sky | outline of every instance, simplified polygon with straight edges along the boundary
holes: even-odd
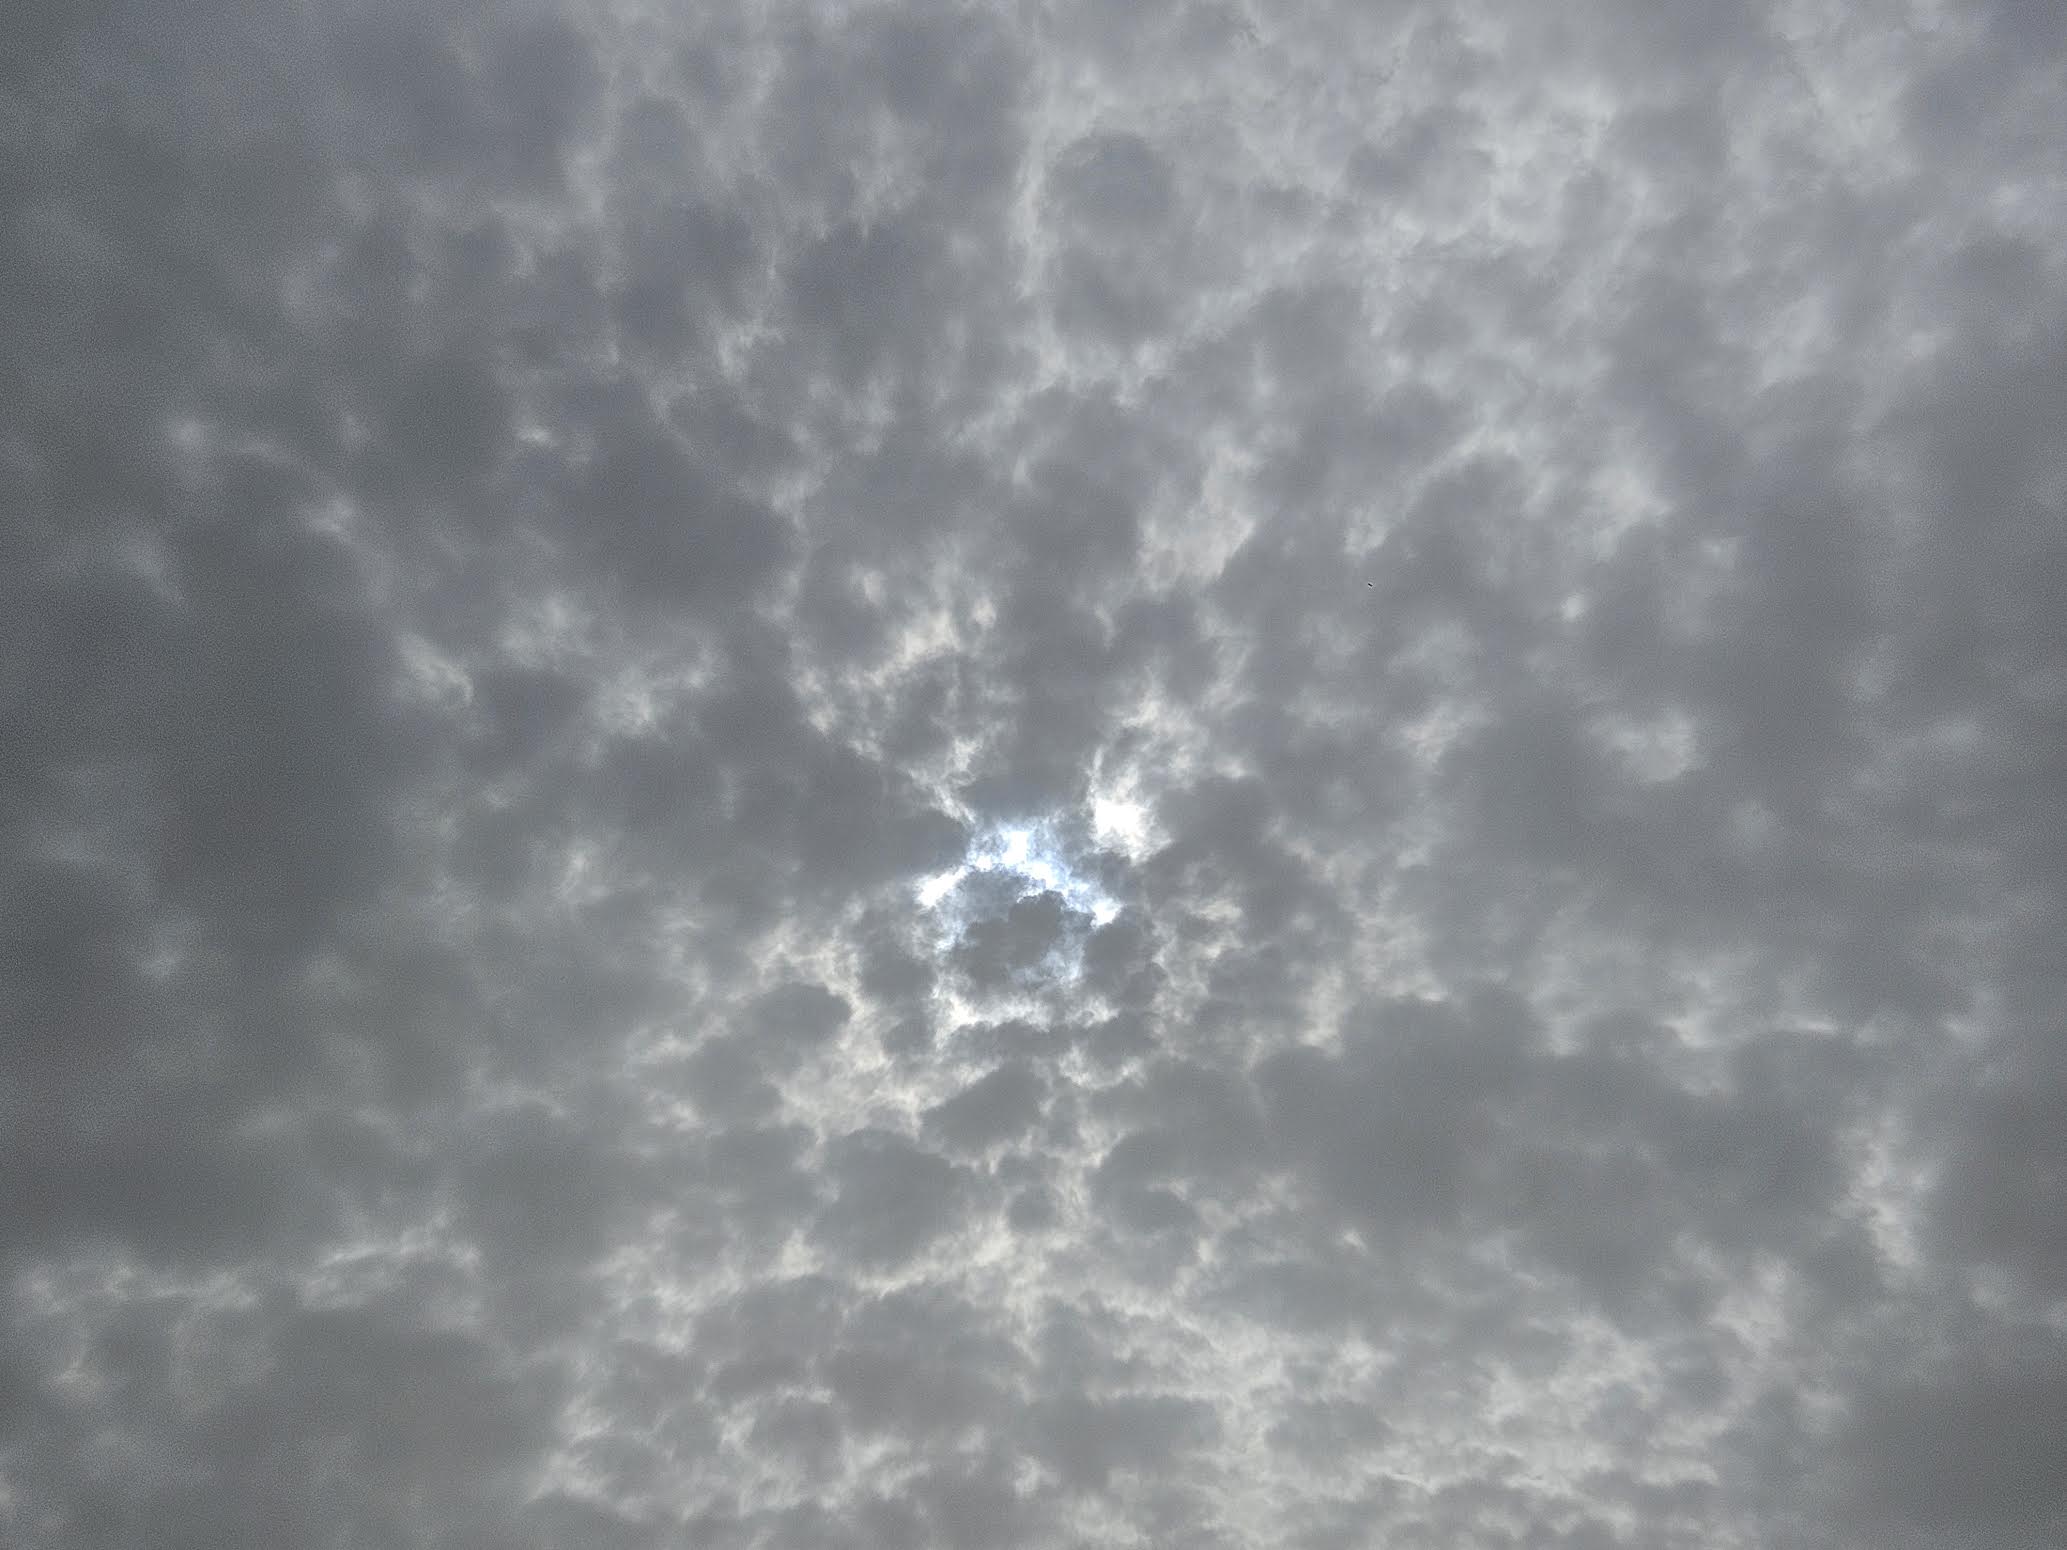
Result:
[[[26,1550],[308,1547],[1100,1550],[2035,1550],[2067,1541],[2067,22],[2057,0],[1450,0],[609,3],[605,0],[26,0],[0,61],[0,1542]]]

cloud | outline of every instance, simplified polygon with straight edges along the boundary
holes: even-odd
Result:
[[[1025,1133],[1039,1119],[1044,1095],[1044,1082],[1031,1066],[1018,1064],[1001,1066],[925,1112],[925,1128],[956,1150],[977,1151]]]
[[[864,1266],[887,1266],[903,1263],[954,1226],[967,1194],[967,1177],[936,1154],[891,1133],[871,1129],[841,1137],[831,1145],[827,1168],[836,1181],[834,1198],[821,1217],[817,1231],[829,1245]]]
[[[1894,1534],[1919,1541],[1931,1534],[2043,1539],[2067,1520],[2067,1500],[2045,1458],[2044,1439],[2067,1403],[2067,1380],[2052,1333],[2026,1330],[1990,1333],[1954,1359],[1930,1363],[1919,1373],[1885,1377],[1864,1387],[1843,1443],[1855,1488],[1866,1511]]]
[[[1858,19],[1765,4],[1371,6],[779,4],[708,17],[532,5],[41,4],[26,7],[0,74],[0,402],[0,1539],[12,1544],[823,1545],[2033,1545],[2063,1529],[2044,1444],[2062,1431],[2067,721],[2057,8],[2011,0]]]

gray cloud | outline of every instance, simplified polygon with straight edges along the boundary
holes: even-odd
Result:
[[[977,1150],[1024,1134],[1040,1117],[1045,1085],[1033,1068],[1019,1063],[1001,1066],[925,1112],[924,1127],[956,1150]]]
[[[0,1196],[0,1541],[71,1545],[972,1545],[2029,1546],[2061,1538],[2067,1108],[2067,636],[2058,7],[2011,0],[1861,18],[1777,5],[1318,5],[1286,19],[1206,0],[1132,6],[771,5],[711,19],[555,5],[37,4],[14,20],[0,85]]]

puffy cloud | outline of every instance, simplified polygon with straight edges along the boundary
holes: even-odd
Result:
[[[0,123],[0,1004],[0,1538],[11,1544],[821,1545],[2027,1545],[2059,1539],[2063,1382],[2067,644],[2058,6],[1916,4],[1864,20],[1808,5],[1316,5],[1279,18],[1212,1],[1044,7],[782,3],[709,16],[559,4],[36,4],[12,24]]]

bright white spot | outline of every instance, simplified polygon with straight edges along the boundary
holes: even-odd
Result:
[[[996,856],[1001,864],[1023,870],[1030,855],[1032,839],[1030,830],[1023,828],[1009,828],[1001,831]]]
[[[1119,907],[1094,880],[1077,874],[1057,845],[1049,825],[1005,825],[973,839],[962,865],[921,879],[915,890],[919,905],[929,910],[940,908],[963,880],[976,873],[1003,872],[1017,875],[1029,884],[1024,894],[1050,890],[1061,895],[1068,907],[1090,914],[1095,924],[1103,925],[1118,915]]]
[[[1139,855],[1148,848],[1148,811],[1141,803],[1107,796],[1093,799],[1092,810],[1094,834],[1100,844],[1133,855]]]

